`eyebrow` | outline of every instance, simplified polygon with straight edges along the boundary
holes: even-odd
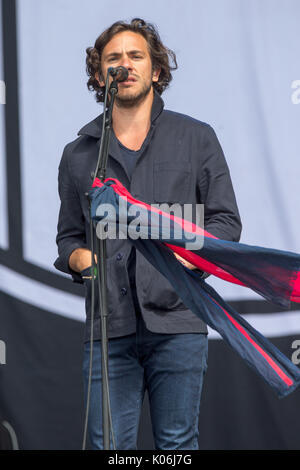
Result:
[[[119,57],[123,54],[122,53],[116,52],[112,52],[110,53],[104,57],[104,59],[108,59],[112,57]],[[139,50],[133,50],[126,52],[130,55],[138,54],[145,55],[145,53],[143,51]]]

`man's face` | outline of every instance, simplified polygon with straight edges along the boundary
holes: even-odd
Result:
[[[153,82],[157,82],[159,77],[160,70],[153,71],[151,59],[147,43],[142,35],[128,31],[125,31],[114,36],[105,47],[103,50],[101,61],[101,68],[103,76],[99,82],[101,86],[104,86],[108,68],[122,66],[128,69],[129,74],[128,79],[124,82],[118,84],[119,91],[116,97],[117,102],[119,106],[128,107],[136,105],[146,97],[151,90]]]

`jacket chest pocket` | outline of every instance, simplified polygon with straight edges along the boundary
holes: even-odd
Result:
[[[181,204],[188,203],[191,186],[191,166],[190,162],[158,162],[154,164],[154,179],[153,183],[154,201],[162,203],[183,203]]]

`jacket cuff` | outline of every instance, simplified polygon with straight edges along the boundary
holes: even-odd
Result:
[[[241,233],[241,224],[240,226],[232,227],[230,231],[231,232],[226,232],[216,225],[212,225],[208,224],[206,225],[205,226],[205,230],[209,232],[209,233],[222,240],[229,241],[239,242]]]
[[[69,259],[71,254],[75,249],[80,248],[87,248],[87,246],[83,244],[77,243],[72,243],[72,244],[67,247],[69,248],[65,248],[63,252],[57,258],[54,263],[55,268],[63,272],[71,275],[72,276],[72,280],[73,282],[83,284],[83,280],[81,274],[81,273],[75,271],[70,268],[69,263]]]

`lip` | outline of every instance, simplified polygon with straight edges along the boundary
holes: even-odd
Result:
[[[122,84],[126,84],[127,85],[133,83],[135,83],[137,80],[133,77],[128,77],[126,81],[121,82]]]

